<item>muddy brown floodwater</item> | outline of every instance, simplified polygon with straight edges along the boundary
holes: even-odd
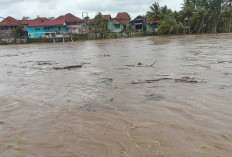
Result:
[[[76,42],[72,43],[19,45],[9,46],[0,46],[0,157],[7,157],[232,157],[232,34],[169,37],[153,37],[126,39]],[[83,67],[69,70],[65,69],[56,69],[52,67],[60,67],[83,64]]]

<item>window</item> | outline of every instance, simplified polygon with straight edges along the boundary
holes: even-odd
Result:
[[[115,24],[115,28],[118,29],[120,28],[120,24]]]

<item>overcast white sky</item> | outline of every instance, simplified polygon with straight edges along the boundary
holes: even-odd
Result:
[[[181,5],[184,0],[0,0],[0,16],[4,17],[11,16],[20,19],[24,16],[28,16],[34,19],[38,14],[42,17],[57,17],[64,14],[68,13],[72,13],[77,16],[81,18],[82,16],[82,12],[87,12],[92,19],[96,14],[97,12],[101,12],[104,14],[111,14],[114,18],[118,12],[128,12],[134,19],[138,15],[145,15],[148,10],[149,10],[149,6],[155,2],[159,2],[161,6],[166,5],[173,10],[180,10]]]

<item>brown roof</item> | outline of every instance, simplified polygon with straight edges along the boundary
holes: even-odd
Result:
[[[111,15],[103,15],[103,18],[108,21],[112,20],[111,19]]]
[[[123,12],[121,12],[117,14],[116,19],[118,21],[122,24],[129,24],[130,22],[130,18],[128,14],[129,13]]]
[[[88,24],[93,25],[95,24],[95,19],[90,19],[88,22]]]
[[[81,22],[82,20],[78,17],[77,17],[70,13],[68,13],[68,14],[60,16],[55,20],[59,20],[63,19],[67,22]]]
[[[31,22],[28,26],[28,27],[43,26],[61,26],[66,25],[65,22],[65,20],[63,19],[59,19],[61,20],[47,20],[43,22],[38,22],[40,21],[35,22]]]
[[[46,18],[39,17],[33,20],[18,20],[21,24],[22,25],[29,25],[31,23],[41,23],[49,19]]]
[[[0,26],[17,26],[21,24],[20,21],[17,20],[10,16],[8,16],[8,17],[4,19],[4,20],[0,22]]]

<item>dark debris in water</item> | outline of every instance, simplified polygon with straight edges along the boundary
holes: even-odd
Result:
[[[81,65],[74,65],[70,66],[58,67],[53,67],[54,70],[70,70],[80,68],[83,66]]]
[[[5,125],[6,123],[4,121],[0,121],[0,125]]]
[[[179,82],[188,83],[198,83],[198,81],[194,78],[187,77],[183,77],[179,79],[175,79],[173,80],[177,83]]]
[[[52,61],[38,61],[38,65],[52,65]]]
[[[114,108],[107,105],[99,104],[86,104],[80,107],[82,110],[83,111],[92,112],[96,112],[100,109],[112,111],[115,110]]]
[[[218,63],[232,63],[232,60],[226,60],[224,61],[218,61]]]
[[[135,84],[133,85],[138,84],[152,83],[164,80],[170,80],[173,78],[160,78],[158,79],[145,80],[143,81],[139,80],[138,82],[132,81],[131,84]]]
[[[163,95],[159,94],[149,94],[151,95],[147,95],[145,96],[149,99],[147,100],[154,101],[160,101],[165,99],[165,97]]]
[[[194,83],[192,84],[197,83],[206,83],[206,81],[199,81],[194,78],[191,78],[187,76],[188,77],[176,78],[178,79],[168,78],[161,78],[157,79],[145,80],[142,81],[140,80],[136,82],[134,81],[133,80],[130,84],[136,85],[137,84],[141,84],[152,83],[165,80],[172,80],[176,83]]]
[[[111,98],[110,101],[112,102],[117,98]]]
[[[232,73],[227,72],[223,74],[227,76],[232,75]]]
[[[15,57],[19,55],[2,55],[4,56],[0,56],[1,57]]]
[[[112,55],[106,54],[104,54],[104,57],[110,57]]]

